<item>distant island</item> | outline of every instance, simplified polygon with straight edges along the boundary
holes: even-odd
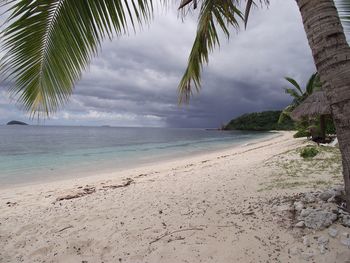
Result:
[[[19,121],[13,120],[9,122],[5,125],[27,125],[29,124]]]
[[[245,114],[236,118],[231,120],[226,126],[224,126],[223,130],[243,130],[258,131],[281,130],[295,130],[294,123],[290,118],[286,118],[282,123],[278,123],[278,121],[281,111],[265,111],[263,112],[256,112]]]

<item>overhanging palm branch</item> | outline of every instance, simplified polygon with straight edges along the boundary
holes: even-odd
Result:
[[[229,26],[236,28],[238,27],[238,22],[237,18],[244,19],[241,13],[237,7],[237,1],[217,0],[206,0],[202,2],[200,12],[196,36],[188,61],[188,65],[183,77],[179,85],[180,101],[188,101],[192,93],[191,84],[193,83],[197,91],[198,91],[201,84],[200,80],[201,78],[202,64],[208,63],[209,57],[208,59],[209,54],[213,49],[216,46],[220,44],[219,37],[216,24],[217,24],[228,38],[229,36]]]
[[[239,28],[239,21],[246,22],[251,8],[257,2],[268,4],[269,0],[257,0],[259,1],[249,0],[245,1],[246,5],[245,15],[238,9],[242,1],[238,0],[202,0],[199,14],[197,30],[196,36],[189,57],[187,67],[178,87],[179,93],[179,102],[188,102],[193,92],[192,87],[194,86],[195,90],[199,91],[201,84],[201,75],[203,64],[209,62],[209,53],[212,52],[215,47],[220,45],[219,36],[217,28],[217,25],[228,39],[230,35],[230,27],[237,29]],[[183,0],[180,5],[181,8],[192,3],[196,8],[197,4],[197,1],[189,0]]]
[[[50,0],[6,1],[2,0],[0,5],[5,6],[10,3],[7,7],[10,14],[8,21],[9,25],[2,33],[2,44],[5,55],[2,59],[2,73],[13,82],[12,92],[18,95],[19,100],[26,110],[34,113],[47,115],[55,111],[65,102],[71,94],[75,83],[80,77],[81,73],[88,65],[92,57],[97,54],[101,42],[104,38],[127,33],[128,29],[128,23],[134,27],[138,23],[148,22],[152,15],[153,9],[152,0],[68,0]]]

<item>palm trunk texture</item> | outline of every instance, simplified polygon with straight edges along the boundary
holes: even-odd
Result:
[[[296,0],[302,17],[304,27],[318,73],[319,72],[323,88],[325,89],[327,97],[330,103],[332,115],[335,123],[342,158],[343,172],[345,187],[345,198],[347,205],[347,210],[350,210],[350,48],[347,42],[341,22],[333,0]]]
[[[325,120],[326,116],[325,115],[321,115],[320,118],[320,137],[322,138],[322,142],[325,143],[326,135],[326,118]]]

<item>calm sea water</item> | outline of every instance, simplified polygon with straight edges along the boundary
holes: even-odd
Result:
[[[91,127],[37,126],[0,126],[0,187],[4,186],[41,181],[47,181],[61,179],[74,176],[76,174],[92,174],[102,170],[111,171],[124,168],[131,167],[150,162],[154,162],[161,159],[166,159],[208,151],[216,150],[221,148],[244,144],[254,139],[271,135],[271,133],[231,131],[219,131],[200,129],[141,128]]]

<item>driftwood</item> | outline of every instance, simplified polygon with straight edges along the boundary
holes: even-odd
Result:
[[[96,192],[96,187],[92,186],[84,186],[86,187],[81,190],[77,191],[77,192],[62,196],[58,197],[54,203],[60,201],[64,200],[68,200],[82,197]],[[104,189],[110,188],[113,189],[124,187],[126,187],[130,185],[134,182],[134,180],[130,178],[127,178],[125,182],[121,184],[117,185],[108,185],[101,187]],[[79,189],[83,187],[78,187]]]
[[[187,231],[199,231],[204,229],[202,228],[189,228],[185,229],[182,229],[171,232],[167,232],[161,236],[150,242],[149,243],[150,245],[160,240],[165,237],[169,236],[175,233]],[[172,239],[170,242],[173,241]]]
[[[127,178],[125,182],[123,184],[115,185],[111,185],[103,186],[104,189],[109,188],[114,189],[119,188],[126,187],[130,185],[134,182],[134,180],[130,178]]]
[[[61,196],[56,199],[56,203],[58,201],[74,199],[77,198],[94,193],[95,191],[96,193],[96,189],[95,187],[87,186],[86,187],[82,189],[82,191],[77,192],[77,193],[65,195],[66,196]]]

